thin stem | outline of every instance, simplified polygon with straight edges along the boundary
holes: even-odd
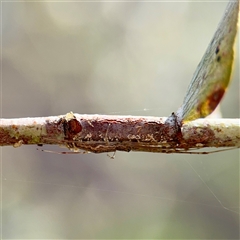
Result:
[[[185,123],[181,127],[177,127],[176,124],[169,124],[166,117],[147,117],[125,116],[97,115],[84,115],[69,113],[65,115],[53,117],[25,118],[15,119],[0,119],[0,146],[7,146],[11,145],[17,147],[23,144],[47,144],[64,145],[68,148],[74,151],[82,150],[88,152],[100,153],[103,152],[128,151],[159,152],[169,153],[180,152],[184,152],[188,150],[205,148],[206,147],[240,147],[240,130],[239,119],[200,119]]]

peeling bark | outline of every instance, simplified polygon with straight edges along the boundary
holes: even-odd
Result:
[[[37,145],[48,144],[63,145],[76,152],[82,150],[86,152],[103,153],[101,152],[130,151],[157,152],[169,153],[184,152],[207,147],[240,147],[240,130],[239,119],[200,119],[185,123],[181,126],[178,125],[174,114],[170,118],[123,116],[99,115],[84,115],[69,113],[65,115],[53,117],[25,118],[15,119],[0,119],[0,146],[11,146],[18,147],[22,145],[37,144]]]

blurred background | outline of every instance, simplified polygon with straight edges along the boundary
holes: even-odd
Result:
[[[3,118],[37,117],[61,115],[70,111],[89,114],[103,114],[161,116],[168,116],[180,106],[195,69],[208,45],[225,10],[227,2],[193,2],[17,2],[1,2],[2,24],[2,49],[1,110]],[[117,152],[114,160],[103,154],[66,155],[46,153],[36,150],[36,146],[24,146],[17,149],[10,147],[2,147],[2,238],[41,239],[106,238],[224,239],[239,239],[239,150],[235,150],[206,155],[135,153]],[[224,118],[239,118],[239,51],[237,51],[232,83],[222,103],[222,113]],[[58,147],[44,146],[44,148],[59,152],[66,150]]]

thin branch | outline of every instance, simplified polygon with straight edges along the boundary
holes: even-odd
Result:
[[[239,119],[218,119],[214,120],[210,119],[195,119],[208,116],[218,105],[228,85],[231,73],[233,58],[233,46],[237,30],[237,26],[239,9],[239,1],[230,1],[227,7],[223,18],[219,25],[217,30],[195,73],[186,95],[184,102],[181,108],[177,112],[177,116],[173,113],[169,118],[146,117],[118,116],[94,115],[82,115],[70,113],[63,116],[42,118],[4,119],[0,119],[0,146],[12,145],[16,148],[22,144],[53,144],[64,145],[71,150],[76,151],[82,150],[88,152],[102,153],[100,152],[131,151],[158,152],[173,153],[208,147],[240,147],[240,132]]]
[[[0,146],[7,146],[11,145],[17,147],[23,144],[48,144],[63,145],[74,151],[94,152],[94,153],[122,151],[164,152],[166,153],[185,152],[188,150],[199,149],[207,147],[240,147],[240,130],[239,119],[200,119],[185,123],[179,128],[174,119],[174,114],[171,123],[170,118],[123,116],[99,115],[87,115],[73,114],[71,112],[65,115],[53,117],[26,118],[14,119],[0,119]]]

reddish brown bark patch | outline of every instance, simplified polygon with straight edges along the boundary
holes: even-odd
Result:
[[[76,137],[76,135],[82,131],[82,127],[80,123],[77,119],[71,119],[67,121],[66,119],[63,119],[63,126],[66,140],[67,139],[71,139],[71,140]]]

